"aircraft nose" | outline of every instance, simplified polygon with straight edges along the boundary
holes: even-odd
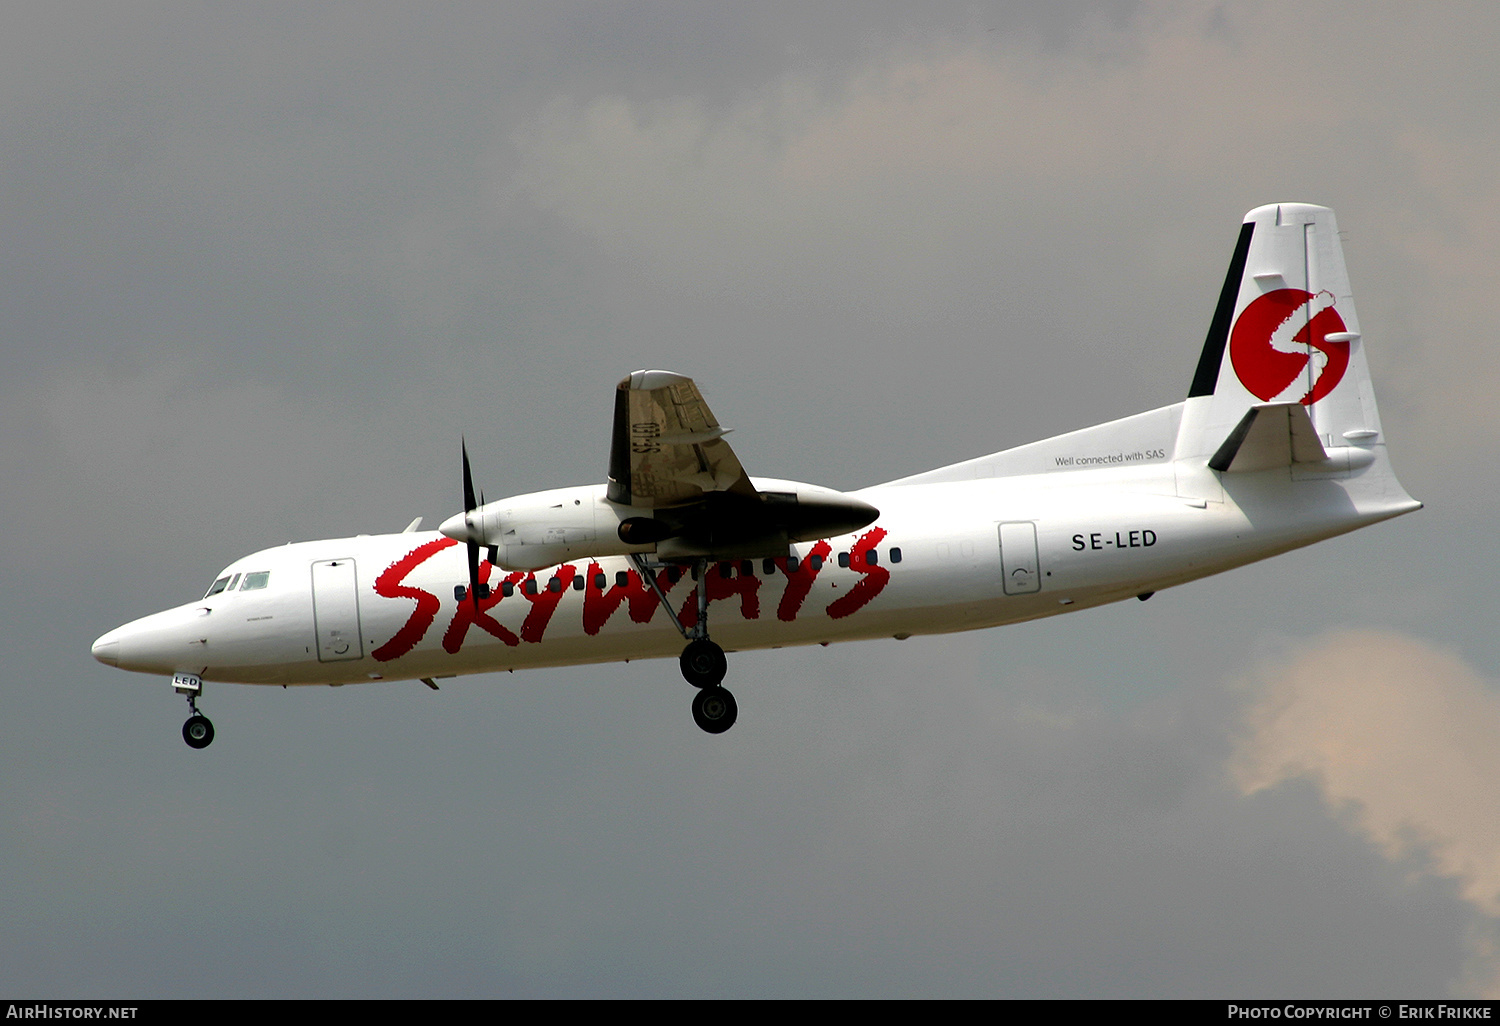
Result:
[[[119,666],[119,640],[115,631],[111,631],[95,641],[91,649],[93,657],[101,663],[112,666]]]
[[[123,625],[98,638],[92,647],[92,655],[102,663],[135,672],[174,672],[186,665],[203,662],[204,645],[208,643],[211,608],[194,604],[160,612]]]

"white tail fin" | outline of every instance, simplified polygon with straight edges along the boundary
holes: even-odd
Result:
[[[1366,448],[1381,442],[1381,429],[1333,210],[1308,204],[1273,204],[1247,213],[1184,410],[1175,452],[1176,460],[1203,460],[1216,470],[1252,470],[1293,463],[1318,462],[1351,446]],[[1247,439],[1267,439],[1266,416],[1275,416],[1299,442],[1284,444],[1285,459],[1269,452],[1264,440],[1236,461],[1237,452]],[[1252,432],[1257,418],[1263,426]]]

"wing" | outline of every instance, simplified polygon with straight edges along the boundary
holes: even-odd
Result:
[[[716,492],[754,500],[759,496],[729,444],[722,437],[728,432],[719,425],[692,379],[672,372],[656,370],[637,371],[618,383],[609,468],[608,498],[615,503],[659,510],[699,502]]]

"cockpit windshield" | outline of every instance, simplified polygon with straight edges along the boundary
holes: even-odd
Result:
[[[206,599],[224,592],[261,590],[268,587],[270,572],[265,571],[246,573],[242,575],[238,573],[221,577],[215,581],[204,597]]]

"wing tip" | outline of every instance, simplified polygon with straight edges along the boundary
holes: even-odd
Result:
[[[637,370],[621,381],[618,387],[622,390],[653,390],[683,383],[691,383],[692,379],[686,375],[664,370]]]

